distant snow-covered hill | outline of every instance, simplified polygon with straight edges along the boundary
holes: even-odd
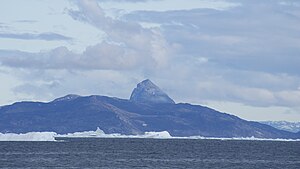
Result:
[[[296,132],[295,133],[300,131],[300,122],[295,122],[279,121],[261,121],[261,123],[266,124],[278,129],[292,132]]]

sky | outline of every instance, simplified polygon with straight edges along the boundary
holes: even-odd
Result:
[[[217,110],[238,116],[245,119],[258,121],[271,120],[300,121],[300,1],[296,0],[134,0],[13,0],[6,1],[0,0],[0,105],[5,105],[20,101],[49,101],[68,94],[91,95],[104,95],[123,98],[129,98],[132,91],[136,84],[145,79],[150,79],[178,103],[183,102],[208,106]]]

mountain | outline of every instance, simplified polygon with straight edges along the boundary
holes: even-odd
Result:
[[[129,100],[138,103],[148,103],[152,104],[159,103],[166,103],[175,104],[175,102],[165,93],[157,86],[152,82],[148,79],[146,79],[137,85],[137,86],[133,91]]]
[[[266,124],[278,129],[287,131],[296,133],[299,132],[300,132],[300,122],[295,122],[279,121],[261,121],[260,123]]]
[[[112,97],[92,95],[88,96],[68,95],[50,102],[19,102],[9,105],[0,107],[0,132],[4,133],[9,132],[19,133],[35,131],[53,131],[61,134],[80,131],[86,131],[95,130],[98,126],[106,133],[139,134],[149,131],[167,131],[173,136],[189,136],[224,137],[250,137],[252,136],[260,138],[300,138],[299,134],[289,132],[276,129],[270,126],[256,122],[246,121],[235,116],[219,112],[210,108],[198,105],[193,105],[186,103],[176,103],[165,93],[149,80],[145,80],[137,85],[133,91],[129,100]]]

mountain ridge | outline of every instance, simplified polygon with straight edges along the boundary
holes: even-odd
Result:
[[[300,138],[299,134],[289,132],[276,129],[270,126],[256,122],[247,121],[233,115],[222,113],[208,107],[183,103],[175,103],[163,100],[158,102],[152,101],[125,99],[113,97],[93,95],[89,96],[68,95],[49,102],[18,102],[11,105],[2,106],[0,109],[0,132],[4,133],[8,132],[21,133],[35,131],[51,131],[63,134],[81,131],[90,131],[100,127],[105,133],[140,134],[149,131],[167,131],[173,136],[194,136],[217,137],[244,137],[271,138]],[[166,97],[165,93],[161,95],[157,97]]]

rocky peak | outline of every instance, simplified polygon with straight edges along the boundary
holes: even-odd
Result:
[[[148,79],[145,80],[137,84],[137,86],[133,91],[130,98],[131,101],[141,103],[169,103],[174,104],[175,102],[164,92],[161,89]]]
[[[68,94],[70,95],[67,95],[63,97],[58,98],[54,100],[53,101],[53,102],[66,101],[70,101],[75,99],[81,96],[73,94]]]

